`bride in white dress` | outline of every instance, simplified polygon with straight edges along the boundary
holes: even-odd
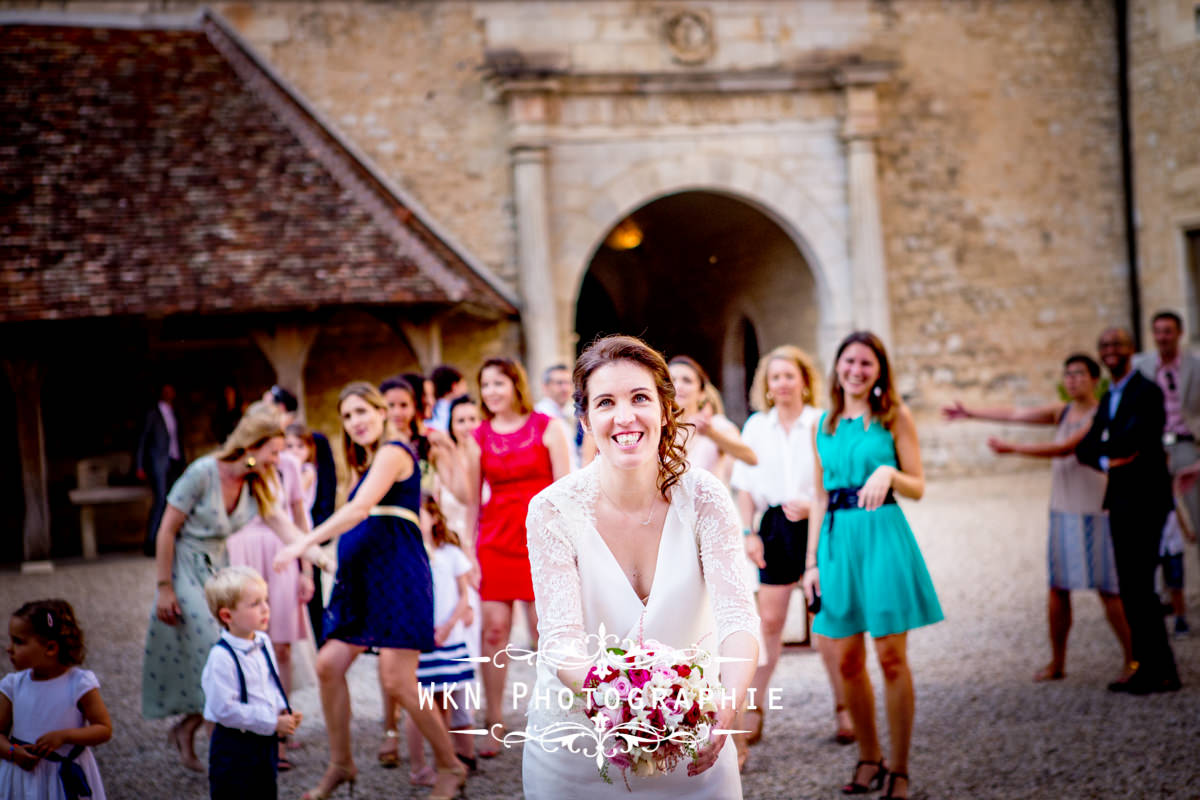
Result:
[[[552,724],[573,721],[591,727],[580,710],[562,711],[555,700],[564,686],[578,693],[589,668],[545,656],[593,652],[600,628],[622,639],[653,640],[678,649],[698,647],[735,660],[720,663],[720,683],[735,701],[720,704],[716,729],[730,729],[755,672],[759,623],[751,591],[740,572],[743,548],[740,523],[729,493],[719,480],[703,470],[688,471],[675,434],[680,413],[663,357],[636,338],[613,336],[595,342],[581,356],[575,370],[576,401],[599,455],[588,467],[562,478],[536,496],[530,504],[527,525],[540,643],[536,685],[530,697],[528,731],[534,738],[524,744],[523,783],[528,800],[579,798],[614,800],[627,792],[602,781],[594,758],[540,744],[535,736]],[[634,795],[639,798],[740,798],[742,794],[734,749],[718,734],[701,749],[696,759],[663,776],[627,776]]]

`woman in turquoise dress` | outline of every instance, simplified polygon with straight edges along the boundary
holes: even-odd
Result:
[[[220,635],[220,628],[207,607],[203,587],[207,578],[229,563],[225,540],[259,514],[284,541],[295,541],[301,535],[284,515],[273,511],[276,465],[286,442],[280,417],[273,407],[255,403],[242,418],[219,451],[193,461],[170,490],[156,541],[157,590],[147,632],[143,668],[142,700],[143,716],[150,719],[184,715],[169,731],[168,742],[178,751],[183,766],[194,771],[205,771],[194,751],[194,735],[202,720],[204,700],[200,679],[209,651]],[[309,554],[320,560],[326,558],[318,551]]]
[[[924,560],[894,495],[919,500],[925,488],[915,422],[895,390],[885,349],[874,333],[854,332],[838,348],[831,380],[831,407],[815,430],[815,495],[811,519],[824,521],[815,537],[810,535],[803,586],[810,605],[819,596],[821,605],[812,625],[815,633],[835,640],[836,653],[859,746],[859,759],[850,782],[841,788],[844,794],[860,794],[886,787],[885,798],[908,798],[908,759],[914,713],[914,693],[906,653],[907,631],[944,619]],[[873,690],[866,669],[865,633],[871,634],[883,676],[890,737],[890,764],[883,759],[876,728]]]

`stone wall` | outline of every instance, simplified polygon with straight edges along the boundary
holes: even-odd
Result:
[[[1100,327],[1129,319],[1117,102],[1115,24],[1111,5],[1095,0],[942,2],[904,0],[671,2],[471,2],[353,2],[219,3],[214,5],[272,65],[470,250],[515,286],[516,274],[507,121],[479,71],[487,49],[554,51],[577,71],[687,72],[662,44],[660,30],[667,9],[693,5],[712,19],[716,47],[705,68],[734,72],[794,66],[854,51],[891,55],[899,69],[880,91],[879,190],[890,291],[896,373],[919,418],[929,469],[955,472],[996,465],[984,446],[985,426],[949,428],[938,422],[937,407],[950,400],[1027,403],[1053,400],[1062,357],[1075,350],[1092,351]],[[840,92],[822,91],[789,95],[679,98],[631,95],[572,99],[556,123],[562,143],[550,163],[553,259],[563,326],[569,328],[580,277],[608,226],[661,191],[695,181],[728,187],[791,226],[814,267],[824,342],[837,339],[853,311],[835,307],[848,279],[845,156],[840,136]],[[1168,304],[1180,291],[1177,234],[1168,221],[1200,209],[1195,101],[1196,47],[1162,46],[1164,9],[1190,11],[1190,2],[1133,2],[1134,105],[1146,305]],[[78,11],[185,11],[199,6],[171,1],[150,3],[41,3],[42,8]],[[461,351],[466,362],[480,357],[471,344]],[[38,4],[0,1],[5,8]]]
[[[883,225],[890,277],[897,374],[921,424],[927,469],[958,471],[996,466],[983,442],[994,426],[946,426],[938,423],[937,408],[951,398],[994,404],[1054,401],[1063,358],[1073,351],[1093,353],[1100,328],[1129,320],[1122,204],[1115,25],[1110,4],[1087,2],[1023,2],[930,3],[896,2],[879,5],[886,21],[879,38],[897,49],[900,71],[881,93],[882,133],[878,141]]]
[[[471,2],[360,3],[348,2],[218,3],[211,6],[229,20],[253,47],[396,182],[416,197],[451,234],[502,277],[515,282],[511,249],[513,245],[510,179],[501,107],[487,101],[480,73],[484,47]]]
[[[1172,308],[1183,316],[1190,340],[1200,341],[1200,307],[1196,306],[1199,276],[1189,271],[1185,255],[1185,231],[1200,229],[1200,77],[1200,37],[1197,30],[1195,3],[1182,0],[1142,0],[1131,3],[1129,34],[1132,143],[1136,168],[1134,173],[1139,262],[1142,291],[1143,316],[1147,330],[1154,311]]]

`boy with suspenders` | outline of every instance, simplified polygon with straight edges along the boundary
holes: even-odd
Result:
[[[291,710],[274,662],[271,641],[265,632],[269,619],[266,581],[251,567],[241,566],[222,569],[204,584],[209,609],[225,630],[211,651],[201,677],[205,696],[204,719],[216,723],[210,744],[209,763],[210,797],[214,800],[238,798],[277,798],[278,739],[293,734],[303,716]]]

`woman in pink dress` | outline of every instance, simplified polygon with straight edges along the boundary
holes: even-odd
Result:
[[[467,525],[473,529],[473,519],[479,519],[476,553],[480,571],[480,593],[482,608],[482,645],[485,656],[506,648],[512,628],[513,602],[523,602],[533,636],[536,640],[536,615],[525,527],[528,505],[534,495],[570,471],[567,435],[562,423],[533,410],[525,371],[517,362],[503,357],[486,360],[478,375],[484,420],[473,434],[475,444],[468,458],[468,485],[472,488]],[[488,727],[495,732],[503,724],[502,707],[507,670],[492,661],[482,668]],[[489,737],[479,749],[479,756],[490,757],[497,755],[497,740]],[[491,489],[490,501],[480,507],[484,481]]]
[[[271,611],[268,632],[273,645],[280,676],[285,692],[292,692],[292,659],[291,644],[307,638],[306,604],[313,594],[312,565],[306,561],[296,562],[295,566],[282,572],[273,571],[272,564],[276,553],[286,545],[261,518],[257,516],[231,536],[226,543],[231,565],[248,565],[258,571],[268,583],[268,599]],[[302,474],[302,464],[288,449],[280,454],[277,466],[278,492],[275,507],[292,521],[302,533],[311,531],[309,507],[315,484],[306,494]],[[284,769],[290,768],[281,745],[280,766]]]

